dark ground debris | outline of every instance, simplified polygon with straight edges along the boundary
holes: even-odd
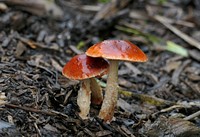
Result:
[[[93,1],[88,0],[86,1],[77,0],[73,1],[59,0],[48,2],[48,0],[33,0],[28,1],[24,0],[0,0],[0,136],[82,136],[103,137],[101,136],[130,137],[145,137],[149,136],[154,137],[185,137],[189,135],[192,137],[200,137],[200,43],[199,39],[200,35],[200,8],[199,0],[186,0],[182,1],[174,0],[151,0],[147,1],[137,0],[108,0],[107,4],[103,0]],[[91,106],[90,119],[86,120],[82,120],[78,115],[79,108],[76,103],[77,92],[79,88],[79,82],[70,80],[61,75],[62,68],[68,60],[75,55],[83,52],[92,45],[105,39],[127,39],[139,46],[148,56],[149,60],[147,63],[120,63],[119,70],[119,76],[120,94],[117,107],[115,113],[116,120],[108,124],[104,123],[97,117],[100,106]],[[106,78],[102,78],[99,83],[104,87],[106,82]]]

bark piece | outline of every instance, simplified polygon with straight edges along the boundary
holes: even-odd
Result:
[[[167,119],[166,117],[159,117],[153,124],[147,125],[146,124],[146,129],[142,131],[143,133],[141,134],[146,134],[147,136],[154,137],[190,137],[188,136],[195,137],[199,137],[200,135],[200,128],[196,126],[192,123],[188,121],[182,119],[176,118],[171,118]]]

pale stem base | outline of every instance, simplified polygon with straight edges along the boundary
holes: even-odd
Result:
[[[78,92],[77,103],[80,109],[80,111],[79,115],[82,119],[86,119],[88,118],[87,115],[89,114],[91,99],[91,94],[90,83],[90,79],[84,79],[86,80],[82,80],[81,84],[80,89]]]

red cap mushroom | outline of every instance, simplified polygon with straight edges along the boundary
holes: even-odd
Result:
[[[140,49],[135,45],[128,41],[122,40],[106,40],[104,41],[96,44],[92,46],[86,51],[86,55],[92,57],[98,57],[104,58],[109,60],[110,64],[110,66],[108,72],[108,76],[106,89],[105,96],[99,115],[99,117],[105,121],[106,122],[110,122],[112,119],[114,114],[114,110],[117,103],[118,91],[118,65],[118,61],[123,60],[121,61],[140,62],[146,62],[148,59],[141,49]]]
[[[94,78],[96,76],[100,76],[106,73],[109,65],[108,62],[101,58],[95,58],[89,57],[84,54],[80,54],[73,57],[64,67],[62,72],[64,76],[70,79],[78,80],[82,80],[81,81],[80,91],[78,92],[77,103],[80,109],[80,113],[79,114],[82,119],[87,119],[87,115],[89,114],[90,105],[91,93],[91,89],[92,91],[92,102],[96,104],[100,104],[102,102],[103,98],[102,91],[100,87]]]

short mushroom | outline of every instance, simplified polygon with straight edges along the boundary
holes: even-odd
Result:
[[[86,119],[88,118],[87,116],[89,113],[90,106],[91,92],[92,90],[92,103],[96,104],[100,104],[102,102],[103,98],[101,87],[98,84],[94,78],[96,76],[100,76],[106,73],[109,65],[108,62],[101,58],[95,58],[89,57],[84,54],[74,56],[69,62],[67,62],[63,69],[62,74],[66,77],[70,79],[79,80],[81,80],[81,84],[79,92],[78,91],[77,103],[80,109],[80,111],[79,115],[82,119]]]
[[[106,85],[105,97],[100,111],[99,116],[102,119],[106,122],[110,122],[112,119],[114,114],[114,110],[117,103],[118,93],[118,63],[121,59],[122,61],[139,62],[146,62],[148,59],[141,49],[140,49],[135,45],[128,41],[122,40],[106,40],[104,41],[96,44],[92,46],[86,51],[86,55],[92,57],[100,57],[105,59],[109,59],[110,65],[108,72],[107,87]]]

